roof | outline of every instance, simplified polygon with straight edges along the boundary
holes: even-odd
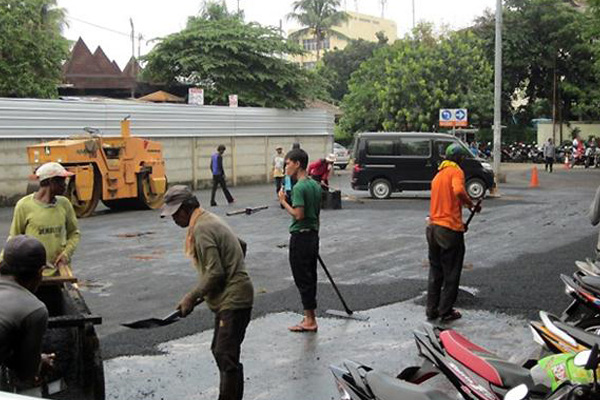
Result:
[[[344,112],[340,108],[333,104],[317,99],[305,100],[306,108],[311,109],[319,109],[327,111],[337,117],[342,116]]]
[[[138,100],[142,101],[155,102],[184,103],[185,99],[161,90],[154,92],[145,96],[139,98]]]

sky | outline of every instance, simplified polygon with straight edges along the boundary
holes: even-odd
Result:
[[[142,56],[152,48],[151,40],[184,29],[188,16],[197,14],[204,3],[200,0],[58,0],[58,6],[66,10],[68,26],[63,32],[67,39],[75,41],[81,36],[92,52],[100,45],[109,58],[116,61],[122,69],[132,54],[130,17],[133,21],[136,39],[134,51],[138,54],[138,34],[142,35],[140,49]],[[416,20],[432,22],[438,27],[444,25],[457,29],[469,26],[474,19],[483,14],[485,9],[495,9],[496,0],[414,0]],[[239,0],[239,6],[244,12],[246,21],[253,21],[266,25],[279,26],[281,20],[284,31],[298,27],[297,23],[286,19],[286,15],[291,11],[293,0]],[[384,17],[396,21],[399,37],[404,36],[412,27],[412,0],[387,0]],[[381,17],[381,0],[341,0],[342,8],[348,10]],[[238,0],[226,0],[229,10],[237,10]]]

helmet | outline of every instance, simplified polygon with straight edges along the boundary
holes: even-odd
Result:
[[[462,146],[457,143],[453,143],[447,147],[445,152],[446,158],[450,158],[454,156],[458,156],[462,155],[464,156],[468,155],[467,150]]]

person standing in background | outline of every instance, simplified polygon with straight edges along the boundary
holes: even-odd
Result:
[[[542,150],[544,155],[545,161],[545,170],[551,173],[553,172],[553,165],[555,157],[555,146],[554,146],[552,138],[549,138],[547,143],[544,144]]]
[[[273,170],[272,174],[275,182],[276,190],[276,194],[278,194],[283,184],[284,177],[285,161],[282,146],[276,146],[276,153],[273,158],[272,164]]]
[[[211,160],[210,167],[213,177],[213,184],[211,193],[211,197],[210,206],[218,206],[215,200],[215,196],[218,185],[220,185],[226,198],[229,205],[235,201],[233,197],[229,191],[226,184],[226,179],[224,170],[223,165],[223,158],[222,156],[226,149],[225,145],[222,144],[218,146],[217,151],[212,155]]]

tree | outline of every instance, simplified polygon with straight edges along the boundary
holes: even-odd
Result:
[[[62,75],[61,66],[68,56],[69,48],[69,42],[60,34],[64,23],[64,13],[62,9],[56,7],[56,0],[1,0],[0,5],[0,96],[7,97],[28,97],[49,98],[58,96],[57,86],[61,81]]]
[[[289,35],[291,39],[298,39],[306,35],[312,35],[316,41],[317,57],[318,62],[320,59],[320,54],[323,40],[330,35],[344,39],[348,39],[346,35],[333,28],[343,22],[347,21],[348,17],[347,13],[337,10],[340,5],[340,0],[298,0],[293,2],[293,12],[288,15],[288,19],[294,19],[305,27]]]
[[[433,35],[430,26],[422,25],[411,36],[397,41],[393,45],[377,50],[373,58],[364,62],[351,78],[348,93],[341,104],[345,114],[340,122],[341,129],[347,132],[382,130],[389,131],[432,131],[437,126],[440,108],[468,108],[470,123],[477,126],[489,125],[492,118],[493,92],[493,70],[483,51],[481,41],[470,32],[456,32],[438,37]]]
[[[585,14],[576,10],[570,3],[563,0],[507,0],[504,8],[503,55],[503,120],[511,123],[515,121],[521,125],[527,125],[532,118],[543,116],[551,117],[553,113],[553,104],[556,104],[556,116],[558,120],[581,119],[596,119],[599,115],[596,91],[598,79],[594,76],[592,67],[595,58],[590,43],[584,33],[588,24]],[[489,60],[493,61],[494,31],[494,14],[488,13],[479,19],[473,30],[485,43],[486,52]]]
[[[356,40],[352,40],[344,49],[331,51],[325,53],[322,59],[322,63],[318,68],[317,72],[330,82],[331,88],[330,93],[332,99],[339,102],[348,91],[348,82],[352,73],[358,69],[363,62],[372,57],[375,50],[383,46],[387,46],[387,38],[383,35],[379,35],[380,40],[377,43],[366,41],[362,39]]]
[[[285,55],[300,55],[302,51],[298,45],[286,41],[275,28],[265,27],[255,23],[246,23],[236,14],[229,14],[224,6],[210,3],[200,16],[189,18],[186,28],[162,39],[144,59],[146,63],[144,77],[154,82],[169,85],[181,84],[200,86],[205,89],[205,99],[211,104],[227,104],[229,94],[238,94],[240,104],[250,106],[258,106],[284,108],[303,108],[305,99],[315,97],[322,86],[315,74],[285,60]]]

